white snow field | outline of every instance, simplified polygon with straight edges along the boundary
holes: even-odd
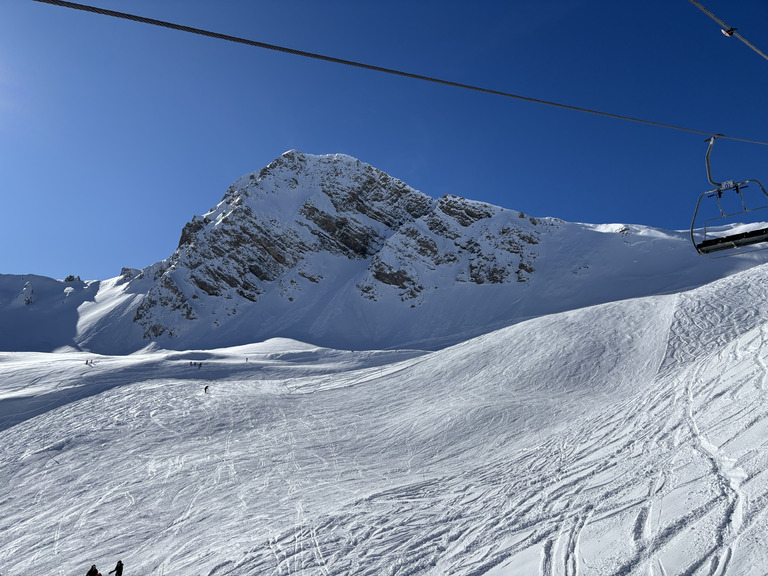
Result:
[[[764,265],[684,293],[627,300],[536,318],[439,351],[340,352],[282,339],[235,348],[204,351],[148,351],[120,357],[62,351],[57,353],[0,352],[0,570],[2,576],[29,574],[82,575],[94,562],[104,574],[121,558],[127,575],[458,575],[465,576],[688,575],[758,575],[768,573],[768,270]]]

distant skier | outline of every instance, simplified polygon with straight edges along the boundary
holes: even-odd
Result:
[[[116,576],[122,576],[123,568],[123,564],[121,560],[119,560],[115,568],[108,573],[110,574],[115,573]]]
[[[208,386],[207,384],[204,388],[204,393],[206,393],[207,395],[208,390]]]
[[[86,576],[97,576],[100,574],[99,573],[95,565],[95,564],[91,566],[91,567],[86,574]]]

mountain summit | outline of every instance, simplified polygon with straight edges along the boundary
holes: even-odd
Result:
[[[0,339],[0,349],[50,350],[67,345],[104,353],[126,353],[152,345],[170,349],[208,348],[241,344],[280,336],[337,348],[358,349],[403,347],[438,348],[531,317],[610,301],[695,287],[762,262],[756,255],[715,261],[698,257],[683,233],[622,224],[575,224],[552,218],[535,218],[516,211],[448,195],[437,200],[352,157],[340,154],[317,156],[289,150],[259,172],[247,174],[231,185],[218,205],[184,225],[178,247],[170,257],[142,270],[124,269],[119,277],[101,282],[59,281],[33,276],[0,276],[0,320],[19,329]]]
[[[392,332],[392,315],[437,299],[436,291],[463,284],[501,284],[526,281],[533,270],[534,248],[546,224],[511,212],[502,217],[503,209],[451,196],[436,200],[358,160],[343,155],[311,156],[290,150],[258,173],[248,174],[230,187],[221,203],[206,215],[194,218],[184,228],[178,248],[172,257],[151,269],[154,282],[136,312],[135,320],[144,330],[144,338],[180,335],[188,330],[188,321],[199,320],[213,329],[231,323],[248,308],[259,309],[258,318],[248,317],[255,327],[268,323],[270,333],[311,329],[300,336],[307,338],[339,338],[334,344],[348,346],[362,338],[372,343]],[[272,335],[257,328],[261,336]]]

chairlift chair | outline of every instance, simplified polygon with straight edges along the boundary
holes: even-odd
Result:
[[[715,135],[708,139],[709,144],[705,158],[708,181],[717,188],[704,192],[699,196],[691,225],[690,233],[691,241],[699,254],[718,256],[729,256],[754,250],[768,248],[768,239],[768,222],[755,220],[754,212],[765,210],[763,218],[768,219],[768,193],[759,181],[752,179],[740,181],[729,180],[722,182],[715,182],[711,176],[709,157],[715,141],[719,135]],[[703,199],[711,206],[714,199],[717,210],[716,216],[699,219],[699,213]],[[760,200],[756,206],[748,206],[743,192],[751,184],[760,190],[755,194]],[[729,212],[722,202],[725,194],[735,194],[735,211]],[[741,225],[733,232],[733,225],[740,221]],[[751,218],[752,222],[744,222]]]

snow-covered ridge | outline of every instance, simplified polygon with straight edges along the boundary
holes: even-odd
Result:
[[[578,224],[530,215],[450,195],[435,199],[346,154],[315,156],[290,150],[258,172],[247,174],[231,185],[218,205],[184,225],[176,251],[168,258],[142,270],[124,269],[120,277],[105,282],[58,281],[36,277],[0,276],[0,322],[14,328],[0,337],[0,350],[50,350],[63,346],[113,353],[132,352],[151,345],[174,350],[237,345],[280,336],[337,348],[441,347],[534,316],[615,300],[691,288],[747,268],[765,259],[760,254],[717,261],[697,257],[683,233],[622,224]],[[43,339],[32,326],[52,326]]]

